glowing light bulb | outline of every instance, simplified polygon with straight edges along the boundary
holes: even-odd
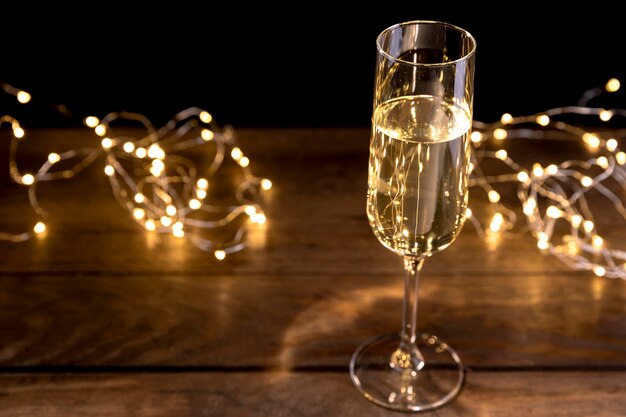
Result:
[[[583,222],[583,226],[584,230],[586,233],[590,233],[592,232],[594,228],[594,223],[591,221],[587,220]]]
[[[184,226],[182,222],[178,221],[172,225],[172,229],[173,231],[182,230]]]
[[[493,217],[490,226],[490,230],[493,232],[499,232],[504,221],[504,218],[502,214],[498,212],[499,213],[495,213]]]
[[[255,215],[257,212],[256,207],[253,205],[247,205],[244,210],[247,215],[251,217]]]
[[[211,122],[212,120],[213,119],[211,114],[205,111],[202,111],[199,116],[202,122],[207,124]]]
[[[59,154],[55,153],[50,153],[48,156],[48,161],[50,164],[54,164],[60,161],[61,158]]]
[[[206,191],[202,189],[198,189],[197,191],[196,189],[196,194],[199,199],[203,199],[206,198],[207,194],[207,192]]]
[[[600,109],[599,116],[600,120],[604,121],[605,122],[609,121],[612,117],[613,116],[613,112],[611,111],[602,109],[601,111]]]
[[[150,170],[151,174],[156,177],[160,176],[163,172],[165,167],[163,162],[159,159],[154,159],[152,162]]]
[[[240,166],[245,168],[245,167],[249,166],[249,164],[250,162],[248,157],[243,156],[243,157],[240,158],[238,162]]]
[[[168,205],[166,208],[166,212],[168,216],[174,216],[177,212],[177,211],[176,207],[172,205]]]
[[[112,176],[115,174],[115,170],[113,166],[109,165],[106,165],[104,169],[105,174],[108,176]]]
[[[165,157],[165,153],[161,147],[157,144],[152,144],[148,149],[147,153],[149,158],[163,160]]]
[[[202,203],[197,199],[191,199],[189,202],[189,207],[194,210],[200,209],[200,208],[202,205]]]
[[[94,130],[97,136],[103,137],[106,133],[106,127],[102,124],[98,124],[95,128]]]
[[[467,220],[468,219],[471,218],[473,214],[472,210],[468,207],[469,208],[466,208],[465,216]]]
[[[160,219],[161,224],[166,227],[169,227],[172,223],[172,219],[168,216],[162,216]]]
[[[604,276],[606,272],[606,270],[603,266],[597,265],[592,268],[594,274],[600,277]]]
[[[252,222],[255,223],[260,224],[264,224],[266,221],[266,217],[264,213],[258,213],[251,217]],[[403,230],[403,235],[408,238],[409,233],[410,232],[406,229]]]
[[[234,147],[231,151],[231,156],[234,160],[238,161],[243,157],[243,153],[238,147]]]
[[[495,152],[496,159],[504,160],[506,159],[508,155],[506,150],[502,149],[501,149]]]
[[[529,180],[529,176],[527,172],[523,171],[521,171],[517,174],[517,178],[519,182],[525,183]]]
[[[220,261],[225,259],[226,255],[225,251],[221,250],[217,250],[213,252],[216,259],[220,260]]]
[[[201,179],[198,179],[197,184],[196,184],[199,189],[203,189],[204,190],[208,189],[209,184],[207,179],[203,178],[199,178]]]
[[[147,155],[147,151],[145,148],[141,147],[140,147],[135,150],[135,154],[138,158],[142,159],[146,157]]]
[[[586,187],[590,187],[593,183],[593,179],[588,176],[583,176],[580,181],[583,186]]]
[[[134,201],[139,204],[143,203],[145,200],[145,196],[141,193],[136,193],[134,197]]]
[[[550,218],[555,219],[560,218],[562,214],[561,210],[556,207],[557,206],[549,206],[546,211],[546,215]]]
[[[133,142],[125,142],[123,145],[123,150],[127,153],[131,153],[135,150],[135,146]]]
[[[606,143],[606,147],[609,151],[614,152],[617,147],[618,143],[616,139],[612,138],[609,138]]]
[[[493,131],[493,137],[497,140],[503,140],[507,138],[508,134],[508,133],[505,129],[499,128],[498,128]]]
[[[541,241],[548,241],[548,237],[547,233],[543,232],[538,232],[537,235],[537,239]]]
[[[475,167],[475,165],[471,162],[469,163],[468,172],[471,174],[473,171]],[[421,173],[423,169],[423,165],[420,161],[420,167],[419,172]]]
[[[145,216],[145,210],[141,208],[134,208],[133,213],[133,217],[136,219],[143,219]]]
[[[538,240],[537,243],[537,247],[541,250],[547,250],[549,247],[549,242],[546,240]]]
[[[181,230],[173,230],[172,232],[173,236],[177,238],[181,238],[184,237],[185,234],[184,230],[180,229]]]
[[[622,152],[618,152],[615,157],[616,157],[616,160],[620,166],[626,164],[626,153]]]
[[[596,248],[600,248],[602,247],[604,243],[603,238],[598,235],[596,235],[592,237],[592,245]]]
[[[551,164],[546,167],[545,172],[549,175],[554,175],[558,172],[558,168],[555,164]]]
[[[534,177],[542,177],[544,172],[544,171],[540,164],[539,163],[535,163],[533,166],[532,173]]]
[[[612,78],[606,83],[605,88],[605,90],[610,93],[618,91],[620,89],[621,85],[620,81],[616,78]]]
[[[46,230],[46,224],[40,221],[36,223],[33,229],[36,234],[41,234],[45,232]]]
[[[598,148],[600,144],[600,139],[595,135],[591,133],[584,133],[582,137],[583,141],[588,144],[591,148]]]
[[[573,215],[572,215],[570,220],[573,227],[577,228],[581,225],[582,221],[582,217],[579,215],[575,214]]]
[[[156,230],[156,225],[154,220],[152,219],[147,219],[144,225],[145,227],[148,231],[152,231]]]
[[[13,129],[13,134],[16,138],[20,139],[24,137],[25,133],[24,129],[18,126]]]
[[[21,179],[22,184],[27,185],[31,185],[33,184],[35,179],[33,175],[29,174],[25,174]]]
[[[19,91],[16,96],[19,103],[24,104],[28,103],[31,99],[31,95],[28,92],[24,91]]]
[[[536,208],[536,200],[532,197],[527,199],[525,203],[523,205],[523,212],[528,216],[532,215],[534,212]]]
[[[481,142],[483,138],[483,134],[481,132],[477,131],[473,131],[470,136],[471,141],[475,143],[477,143]]]
[[[501,123],[505,125],[508,124],[512,123],[513,119],[512,115],[509,113],[504,113],[501,117]]]
[[[271,180],[267,179],[263,179],[262,181],[261,179],[261,185],[262,189],[267,190],[271,189],[273,184],[272,184]],[[626,155],[625,156],[626,158]]]
[[[602,156],[596,159],[596,164],[602,168],[605,169],[607,169],[609,165],[608,159],[606,157]]]
[[[211,141],[214,137],[214,132],[208,129],[203,129],[201,132],[201,138],[205,141]]]
[[[496,191],[494,190],[490,190],[488,193],[488,197],[489,201],[493,203],[497,203],[500,199],[500,194]]]
[[[87,127],[91,128],[95,128],[99,123],[100,122],[98,118],[93,116],[89,116],[84,119],[84,123]]]
[[[540,114],[542,115],[538,115],[535,120],[538,125],[546,127],[550,122],[550,118],[549,116],[545,114]]]
[[[106,150],[110,149],[113,145],[113,140],[112,140],[109,138],[103,138],[101,141],[101,146]]]

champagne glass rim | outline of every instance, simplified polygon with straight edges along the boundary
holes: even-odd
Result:
[[[395,24],[383,30],[376,38],[376,46],[379,53],[385,57],[395,62],[416,67],[434,67],[452,65],[469,59],[476,52],[476,40],[470,32],[456,25],[445,22],[432,20],[413,20]],[[455,60],[438,63],[417,63],[409,61],[393,56],[383,49],[382,44],[382,40],[385,35],[394,30],[401,27],[415,25],[420,25],[418,24],[431,25],[439,25],[456,31],[466,36],[471,42],[471,49],[461,57]]]

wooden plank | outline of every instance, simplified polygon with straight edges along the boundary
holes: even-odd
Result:
[[[251,156],[255,173],[273,179],[275,186],[267,196],[268,225],[252,228],[251,249],[229,259],[228,266],[216,266],[212,256],[198,250],[189,242],[147,234],[122,211],[114,200],[99,163],[77,179],[41,187],[41,202],[51,213],[47,238],[21,244],[0,243],[0,272],[55,272],[152,273],[157,271],[172,273],[222,272],[296,275],[301,273],[340,274],[355,272],[366,274],[396,273],[399,261],[378,243],[371,232],[364,215],[367,162],[367,130],[255,130],[242,132],[242,145]],[[522,273],[557,272],[565,273],[569,270],[552,257],[541,256],[529,237],[505,239],[487,244],[468,226],[456,243],[429,261],[439,274],[483,272],[493,274],[511,271]],[[0,206],[0,229],[22,230],[32,226],[36,220],[27,207],[25,195],[4,179],[2,183],[2,202]],[[84,131],[36,131],[27,139],[35,144],[31,148],[25,145],[23,157],[28,163],[49,152],[85,143]],[[618,243],[622,240],[621,229],[612,227],[608,230],[601,228],[606,241]],[[616,218],[607,212],[599,221],[615,225]]]
[[[291,416],[396,416],[396,413],[379,408],[360,396],[349,380],[347,373],[300,373],[272,372],[266,373],[115,374],[21,374],[0,376],[0,416],[21,417],[64,417],[68,415],[93,416],[115,416],[130,415],[138,417],[177,416]],[[626,373],[622,372],[517,372],[469,373],[464,391],[450,404],[432,414],[443,417],[470,416],[516,417],[523,416],[613,417],[622,415],[626,409]]]
[[[352,353],[361,342],[374,335],[395,331],[399,327],[402,287],[400,272],[390,274],[320,274],[266,275],[254,274],[120,275],[7,275],[0,277],[0,365],[14,366],[63,365],[160,365],[251,366],[291,368],[305,366],[346,366]],[[420,328],[436,334],[454,346],[469,367],[510,366],[551,366],[568,367],[593,366],[624,367],[626,363],[626,305],[624,301],[626,283],[622,281],[554,274],[520,275],[454,274],[436,275],[432,265],[425,268],[420,303]]]

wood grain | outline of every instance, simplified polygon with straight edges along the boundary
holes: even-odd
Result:
[[[356,417],[365,416],[396,416],[400,414],[382,409],[370,403],[355,390],[346,374],[326,373],[299,373],[271,372],[269,373],[147,374],[7,375],[0,377],[0,416],[14,417],[119,416],[149,417],[166,416],[228,416],[232,417],[265,416],[313,417],[330,416]],[[623,415],[626,405],[626,373],[570,372],[539,373],[533,372],[513,372],[495,373],[469,373],[464,389],[454,402],[435,412],[427,414],[445,417],[510,417],[523,416],[614,417]]]
[[[377,243],[364,216],[368,131],[359,129],[295,130],[241,130],[241,146],[251,158],[253,172],[272,179],[275,187],[266,195],[267,225],[251,228],[249,249],[220,263],[185,240],[149,234],[139,228],[115,203],[99,162],[76,179],[40,187],[41,203],[51,214],[46,236],[20,244],[0,242],[0,371],[0,416],[131,415],[135,416],[188,415],[253,416],[392,415],[362,399],[347,378],[348,357],[365,338],[398,328],[402,289],[400,260]],[[612,416],[623,415],[626,359],[626,281],[605,279],[569,270],[552,257],[540,255],[528,235],[486,244],[467,226],[455,244],[426,262],[420,304],[420,326],[439,335],[456,348],[470,370],[466,389],[453,405],[432,414],[444,416],[510,416],[525,415]],[[81,130],[32,130],[20,151],[20,162],[33,168],[48,154],[98,141]],[[35,223],[24,196],[2,171],[0,175],[0,230],[21,229]],[[621,245],[624,234],[615,215],[605,211],[596,221],[605,241]],[[557,158],[577,149],[542,149],[541,157]],[[476,215],[489,215],[478,194],[471,195]],[[499,190],[504,201],[514,202],[513,190]],[[6,154],[7,141],[0,141],[0,157]]]

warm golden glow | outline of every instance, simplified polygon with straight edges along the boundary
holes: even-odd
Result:
[[[234,160],[238,161],[243,157],[243,153],[238,147],[234,147],[231,151],[231,156]]]
[[[549,206],[546,211],[546,215],[550,218],[555,219],[560,218],[562,214],[561,210],[555,206]]]
[[[174,216],[177,212],[177,211],[176,207],[172,205],[168,205],[166,208],[166,214],[169,216]]]
[[[271,189],[273,184],[272,185],[272,181],[268,179],[264,179],[261,181],[261,185],[262,189],[267,190]]]
[[[626,153],[622,152],[618,152],[616,155],[616,160],[619,165],[623,165],[626,164]]]
[[[20,128],[22,127],[16,126],[18,127],[13,128],[13,134],[16,138],[20,139],[24,137],[25,133],[24,129]]]
[[[40,221],[36,223],[33,229],[36,234],[41,234],[45,232],[46,230],[46,224]]]
[[[496,191],[494,190],[490,190],[488,193],[488,197],[489,201],[493,203],[497,203],[500,199],[500,194]]]
[[[597,265],[593,267],[593,273],[598,276],[601,277],[605,275],[606,271],[607,270],[603,267],[599,265]]]
[[[608,121],[612,118],[613,114],[613,112],[611,111],[602,109],[599,113],[599,118],[603,121],[607,122]]]
[[[196,184],[199,189],[206,190],[208,189],[209,183],[207,179],[205,178],[200,178],[199,180],[198,178],[197,184]]]
[[[135,146],[133,142],[125,142],[123,145],[123,150],[127,153],[131,153],[135,150]]]
[[[595,135],[591,133],[584,133],[582,137],[583,141],[588,144],[591,148],[598,148],[600,144],[600,139]]]
[[[252,205],[247,205],[244,210],[245,212],[248,216],[252,216],[256,214],[257,212],[256,207]]]
[[[240,166],[246,168],[244,167],[248,167],[250,162],[248,157],[243,156],[243,157],[240,158],[239,161],[238,160]]]
[[[110,149],[113,145],[113,140],[112,140],[109,138],[103,138],[101,141],[101,146],[106,150]]]
[[[84,119],[84,123],[87,127],[91,128],[95,128],[99,123],[100,122],[98,118],[93,116],[89,116]]]
[[[465,216],[468,220],[469,219],[471,218],[473,214],[472,210],[468,207],[469,208],[466,208]]]
[[[105,174],[108,176],[112,176],[115,174],[115,170],[113,166],[109,165],[106,165],[104,169]]]
[[[506,159],[508,155],[506,150],[502,149],[501,149],[495,152],[496,159],[504,160]]]
[[[137,193],[136,195],[135,193],[134,200],[135,202],[140,204],[144,202],[145,200],[145,196],[141,193]]]
[[[31,185],[34,183],[35,179],[33,175],[29,174],[26,174],[22,176],[21,180],[22,184],[27,185]]]
[[[554,164],[551,164],[547,166],[545,170],[546,174],[551,175],[555,175],[558,171],[558,167]]]
[[[594,226],[595,226],[593,222],[589,220],[587,220],[583,222],[583,226],[584,230],[586,233],[590,233],[594,230]]]
[[[172,219],[168,216],[162,216],[160,219],[161,224],[165,227],[169,227],[172,223]]]
[[[156,230],[156,225],[154,220],[152,219],[147,219],[144,225],[147,231],[152,231]]]
[[[538,115],[535,120],[538,125],[546,127],[550,122],[550,118],[549,116],[545,114],[540,114],[542,115]]]
[[[16,96],[19,103],[25,104],[27,103],[31,100],[31,96],[28,92],[24,91],[19,91]]]
[[[482,133],[478,131],[473,131],[470,136],[471,141],[475,143],[479,143],[482,141],[483,137]]]
[[[611,138],[607,140],[606,145],[607,149],[612,152],[616,150],[618,143],[616,139],[612,138]]]
[[[210,123],[213,119],[211,114],[205,111],[202,111],[199,116],[201,121],[206,124]]]
[[[224,260],[226,256],[226,255],[225,251],[221,250],[216,250],[214,253],[215,258],[219,260]]]
[[[189,207],[194,210],[200,209],[202,205],[202,203],[197,199],[191,199],[189,202]]]
[[[203,199],[206,198],[207,194],[207,192],[206,191],[202,189],[198,189],[197,191],[196,189],[196,195],[199,199]]]
[[[135,150],[135,154],[138,158],[142,159],[146,157],[147,155],[147,151],[145,148],[141,147],[140,147]]]
[[[527,172],[523,171],[521,171],[517,174],[517,178],[519,182],[525,183],[529,180],[529,176]]]
[[[616,92],[620,89],[621,85],[620,81],[616,78],[612,78],[606,83],[605,88],[605,90],[610,93]]]
[[[583,176],[580,181],[583,186],[586,187],[590,187],[593,183],[593,179],[588,176]]]
[[[103,137],[106,133],[106,126],[102,124],[98,124],[95,128],[94,130],[97,136]]]
[[[582,217],[579,215],[576,214],[572,215],[570,220],[572,225],[574,228],[578,228],[581,225],[582,221]]]
[[[203,129],[201,132],[201,138],[205,141],[211,141],[214,137],[214,132],[208,129]]]
[[[532,173],[534,177],[542,177],[544,173],[544,171],[540,164],[538,163],[534,163],[533,166]]]
[[[50,153],[48,156],[48,161],[50,164],[54,164],[60,161],[61,158],[59,154],[55,153]]]
[[[513,119],[512,115],[509,113],[504,113],[501,117],[501,123],[504,125],[512,123]]]
[[[133,217],[136,219],[143,219],[145,216],[145,210],[141,208],[134,208],[133,213]]]
[[[503,140],[507,138],[508,134],[508,133],[505,129],[499,128],[498,128],[493,131],[493,137],[497,140]]]
[[[603,246],[604,242],[603,238],[598,235],[596,235],[592,237],[592,245],[596,248],[600,248]]]
[[[596,159],[596,164],[602,168],[605,169],[607,169],[609,165],[608,159],[606,157],[602,156]]]

